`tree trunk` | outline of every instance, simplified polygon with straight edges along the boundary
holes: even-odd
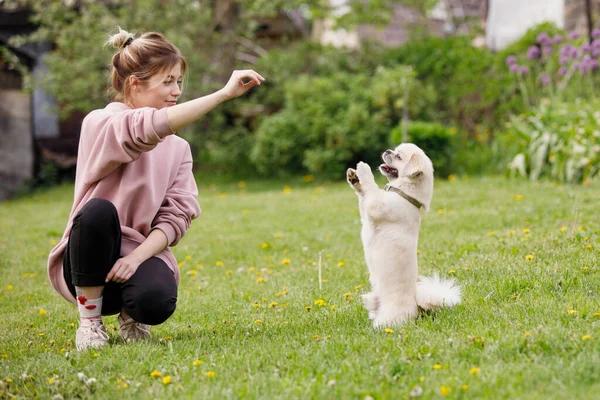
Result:
[[[590,43],[591,43],[593,39],[592,36],[593,27],[592,8],[592,0],[585,0],[586,12],[587,23],[588,33],[588,39]]]

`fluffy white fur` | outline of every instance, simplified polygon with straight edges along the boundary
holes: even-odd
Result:
[[[356,169],[347,169],[347,180],[358,196],[362,228],[361,235],[366,261],[370,274],[371,292],[363,296],[363,302],[375,327],[399,326],[418,314],[418,309],[431,310],[444,306],[452,306],[461,302],[461,288],[451,279],[441,279],[436,275],[432,278],[418,277],[417,254],[418,237],[421,220],[421,213],[419,209],[397,193],[380,189],[376,183],[370,167],[365,162],[359,162]],[[382,156],[384,163],[378,168],[392,185],[423,204],[423,208],[428,212],[433,192],[433,167],[431,161],[419,147],[410,143],[403,143],[393,150],[386,150]]]

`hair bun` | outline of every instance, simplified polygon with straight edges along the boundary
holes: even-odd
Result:
[[[127,46],[134,39],[134,35],[124,30],[117,26],[119,32],[111,36],[106,43],[114,48],[121,49]]]

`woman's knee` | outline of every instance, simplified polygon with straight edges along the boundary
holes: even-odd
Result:
[[[124,307],[126,312],[138,322],[150,325],[157,325],[163,323],[175,312],[177,299],[176,292],[176,288],[171,288],[170,285],[151,288],[152,287],[140,292],[133,301],[125,302]]]
[[[86,203],[78,213],[79,217],[85,220],[85,223],[89,225],[104,224],[108,221],[112,221],[113,218],[118,217],[118,214],[116,208],[113,203],[108,200],[100,198],[93,198]]]

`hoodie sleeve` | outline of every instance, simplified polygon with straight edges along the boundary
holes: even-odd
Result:
[[[85,157],[85,169],[83,177],[85,183],[90,184],[105,177],[121,164],[137,160],[143,153],[151,150],[167,136],[174,133],[169,125],[166,107],[159,110],[147,107],[145,108],[107,112],[106,109],[90,113],[83,122],[81,133],[79,156]]]
[[[161,229],[166,235],[168,239],[168,246],[175,246],[184,235],[191,224],[191,221],[199,216],[201,212],[197,199],[198,191],[192,170],[192,158],[190,149],[188,145],[174,182],[168,190],[160,207],[152,223],[152,229]]]

